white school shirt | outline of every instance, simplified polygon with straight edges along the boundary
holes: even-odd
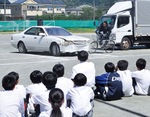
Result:
[[[134,91],[132,83],[132,79],[131,72],[128,70],[124,70],[122,71],[118,71],[116,72],[120,75],[120,79],[122,82],[123,89],[124,95],[125,96],[133,96],[131,95],[135,92]]]
[[[31,111],[29,110],[34,110],[34,106],[30,98],[31,96],[35,94],[39,94],[47,90],[43,83],[34,83],[36,84],[32,84],[26,87],[26,94],[30,94],[28,106],[28,110]]]
[[[76,65],[72,68],[72,72],[71,79],[75,79],[74,78],[77,73],[82,73],[87,77],[87,81],[86,86],[88,86],[93,87],[95,84],[95,67],[94,63],[90,62],[82,62]]]
[[[64,93],[64,104],[62,106],[66,107],[67,106],[66,97],[67,94],[70,89],[74,87],[74,84],[72,80],[68,78],[62,77],[58,77],[60,78],[57,78],[56,88],[60,88]]]
[[[62,113],[63,117],[72,117],[72,110],[69,108],[63,108],[61,107],[60,109]],[[50,111],[45,111],[41,113],[40,113],[39,117],[50,117],[51,111],[53,110],[48,110]]]
[[[90,102],[92,99],[93,101],[94,95],[94,93],[92,89],[90,88],[92,87],[85,86],[81,86],[79,87],[75,87],[70,90],[67,95],[67,99],[70,99],[71,101],[70,109],[71,108],[73,112],[74,113],[80,116],[84,116],[85,115],[93,108]]]
[[[52,108],[51,105],[48,100],[49,96],[49,94],[50,90],[47,90],[39,94],[32,95],[30,99],[31,103],[34,104],[39,104],[40,106],[40,110],[41,112],[50,110]]]
[[[51,109],[51,106],[48,100],[49,96],[49,94],[50,90],[47,90],[43,92],[38,94],[33,94],[30,99],[31,102],[29,103],[35,104],[39,104],[40,106],[40,111],[42,112],[43,111],[47,111]]]
[[[21,113],[23,116],[24,112],[24,102],[21,100],[20,99],[18,95],[19,94],[16,94],[13,90],[11,91],[0,91],[0,117],[21,117]]]
[[[17,84],[14,89],[14,91],[21,97],[19,98],[24,98],[22,99],[26,98],[26,90],[24,86],[22,85]]]
[[[147,95],[148,94],[148,90],[150,85],[150,71],[145,69],[142,70],[133,72],[132,73],[132,77],[135,78],[137,85],[136,84],[135,88],[137,94]]]
[[[37,94],[41,92],[43,92],[47,90],[43,83],[35,83],[33,84],[32,84],[26,87],[26,94]]]

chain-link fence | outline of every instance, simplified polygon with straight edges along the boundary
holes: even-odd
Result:
[[[52,20],[40,20],[40,24],[42,25],[49,26],[60,26],[66,28],[92,28],[96,27],[94,25],[94,21],[92,20],[83,20],[85,21],[81,20],[54,20],[56,21]],[[38,24],[38,20],[20,20],[16,21],[0,21],[0,32],[2,32],[13,31],[13,32],[25,30],[27,28],[33,26],[37,26]],[[96,23],[99,21],[95,21]]]

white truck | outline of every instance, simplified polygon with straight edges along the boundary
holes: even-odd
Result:
[[[129,0],[127,1],[117,2],[111,7],[110,8],[106,14],[101,17],[100,22],[99,24],[103,22],[103,21],[107,21],[111,27],[111,30],[110,39],[112,39],[115,41],[116,45],[120,46],[121,49],[128,49],[135,44],[145,45],[148,47],[150,47],[150,0]]]

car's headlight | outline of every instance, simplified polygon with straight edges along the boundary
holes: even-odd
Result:
[[[110,33],[109,39],[112,40],[116,40],[116,36],[113,32],[111,35]]]
[[[66,46],[71,45],[74,43],[71,41],[64,41],[64,43],[62,45]]]

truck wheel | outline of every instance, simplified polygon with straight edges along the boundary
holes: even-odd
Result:
[[[130,49],[131,45],[131,42],[129,38],[125,37],[124,37],[121,42],[120,47],[120,49],[125,50]]]
[[[58,44],[54,43],[53,43],[50,48],[50,53],[54,56],[60,56],[60,49]]]

